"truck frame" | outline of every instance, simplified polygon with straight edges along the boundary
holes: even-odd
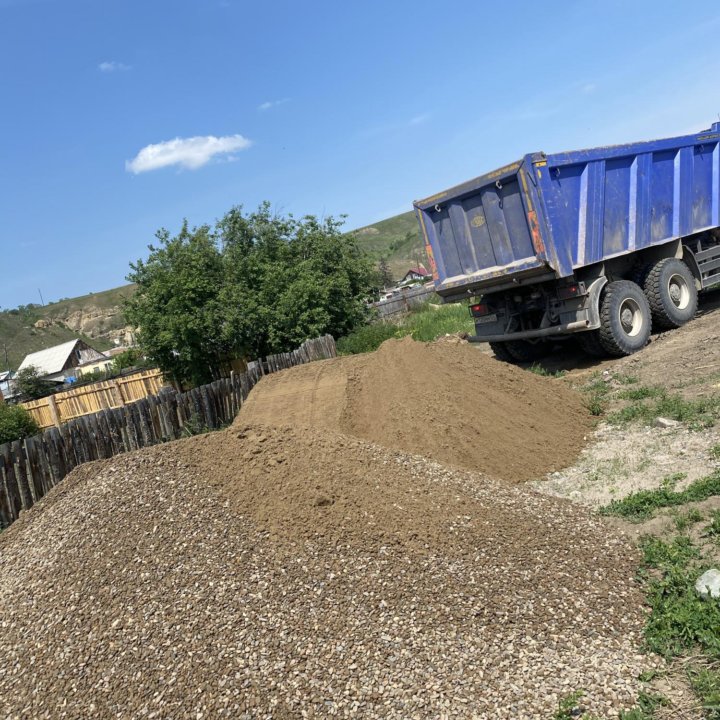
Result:
[[[490,343],[497,357],[511,362],[529,361],[544,354],[549,340],[576,337],[585,351],[594,356],[632,354],[646,345],[652,329],[677,328],[695,317],[699,291],[720,282],[720,122],[701,132],[686,136],[554,154],[532,153],[509,165],[414,203],[438,293],[447,303],[468,300],[477,331],[470,341]]]

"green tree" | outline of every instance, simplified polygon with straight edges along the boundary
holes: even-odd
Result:
[[[19,371],[14,377],[13,382],[16,388],[22,397],[32,400],[44,397],[48,395],[53,391],[54,385],[43,378],[39,369],[34,366],[30,365]]]
[[[341,232],[342,222],[331,217],[321,220],[309,215],[301,218],[273,216],[267,203],[246,217],[240,208],[233,208],[217,226],[224,249],[225,281],[222,296],[223,305],[229,309],[225,329],[227,340],[241,353],[257,356],[290,350],[306,339],[327,333],[340,337],[363,323],[367,315],[366,299],[377,287],[377,276],[368,257],[361,251],[354,238]]]
[[[197,384],[217,378],[226,360],[237,356],[256,357],[292,349],[306,339],[325,333],[342,336],[363,322],[367,313],[365,300],[377,286],[377,274],[353,238],[341,232],[342,221],[307,216],[299,220],[272,214],[267,202],[251,213],[245,215],[240,207],[232,208],[212,229],[205,225],[191,231],[185,223],[176,238],[163,229],[157,234],[159,245],[150,247],[149,259],[132,264],[128,280],[137,284],[137,292],[126,302],[125,313],[129,322],[139,327],[138,339],[145,356],[177,380]]]
[[[378,270],[383,288],[391,288],[394,283],[394,279],[391,271],[386,259],[382,257],[378,264]]]
[[[126,368],[137,367],[145,364],[142,352],[139,348],[130,348],[113,356],[112,369],[113,373],[119,373]]]
[[[219,365],[227,351],[220,339],[223,315],[219,300],[222,275],[222,257],[208,225],[190,230],[185,220],[178,235],[172,238],[165,228],[156,233],[159,244],[149,246],[149,258],[132,264],[128,279],[137,285],[137,290],[124,304],[125,316],[128,322],[138,327],[138,340],[146,355],[162,369],[177,380],[199,384],[216,379]]]
[[[11,442],[15,440],[34,435],[40,432],[40,428],[27,410],[21,406],[0,403],[0,445],[6,443]]]

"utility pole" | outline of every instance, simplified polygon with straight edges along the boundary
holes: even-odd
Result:
[[[41,302],[41,306],[45,307],[44,306],[44,300],[40,289],[38,287],[38,291],[40,298]]]

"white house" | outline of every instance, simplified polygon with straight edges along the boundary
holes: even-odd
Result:
[[[46,380],[61,383],[65,382],[68,378],[76,376],[78,366],[106,359],[105,355],[91,347],[79,338],[59,345],[29,354],[25,357],[20,366],[18,372],[27,367],[32,366],[38,369],[41,376]]]

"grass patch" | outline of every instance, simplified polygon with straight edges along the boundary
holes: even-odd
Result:
[[[584,694],[584,690],[577,690],[559,699],[558,708],[552,717],[552,720],[573,720],[578,717],[585,717],[589,720],[592,719],[583,715],[579,703]]]
[[[619,398],[634,401],[650,398],[661,397],[666,392],[662,388],[642,386],[628,390],[623,391],[619,394]]]
[[[710,515],[710,521],[705,529],[704,536],[709,538],[716,542],[720,542],[720,510],[713,510]]]
[[[397,322],[378,322],[361,327],[349,335],[338,339],[337,344],[338,353],[342,355],[354,354],[374,351],[387,339],[409,336],[418,341],[430,342],[446,334],[453,334],[462,332],[470,334],[474,332],[474,326],[467,304],[463,303],[434,306],[430,303],[426,303]]]
[[[709,453],[711,457],[717,460],[720,460],[720,444],[716,444],[710,449]]]
[[[660,696],[642,692],[639,695],[636,707],[628,711],[620,711],[619,716],[619,720],[653,720],[655,717],[655,712],[657,708],[667,705],[667,700]]]
[[[567,373],[567,371],[563,370],[552,371],[545,368],[541,365],[537,363],[534,363],[527,369],[531,372],[539,376],[545,377],[560,378],[564,377]]]
[[[691,668],[688,672],[688,679],[693,690],[702,705],[704,715],[707,720],[720,720],[720,673],[717,668]]]
[[[608,382],[604,381],[599,374],[593,374],[593,381],[581,389],[586,394],[585,405],[593,416],[600,416],[605,413],[607,406],[611,389]]]
[[[461,332],[470,334],[474,334],[474,324],[466,303],[457,303],[437,306],[427,303],[408,315],[399,329],[403,335],[410,335],[414,340],[428,342],[446,334],[453,334]]]
[[[338,339],[336,346],[338,354],[343,355],[347,355],[374,351],[387,339],[397,336],[398,327],[392,323],[379,322],[374,324],[364,326],[344,337]]]
[[[645,566],[654,570],[654,574],[645,573],[647,601],[652,611],[645,628],[645,639],[649,649],[667,658],[679,655],[690,650],[699,650],[714,658],[720,658],[720,603],[703,600],[696,592],[694,586],[696,580],[703,570],[700,553],[688,537],[678,536],[669,541],[653,537],[643,539],[642,546]]]
[[[680,512],[675,514],[673,518],[677,532],[684,533],[690,526],[702,521],[704,517],[700,511],[695,508],[693,508],[684,513]]]
[[[690,400],[685,399],[677,393],[669,393],[663,388],[638,387],[622,392],[619,397],[631,402],[626,407],[608,416],[608,421],[613,424],[620,425],[636,422],[651,426],[659,416],[685,423],[690,429],[699,430],[712,427],[720,416],[720,397],[714,396]]]
[[[633,522],[639,522],[651,518],[657,509],[682,505],[691,502],[696,502],[704,500],[711,496],[720,495],[720,470],[690,484],[685,490],[679,491],[674,490],[674,485],[679,476],[671,476],[665,479],[661,487],[653,490],[642,490],[631,494],[621,499],[613,501],[599,510],[600,514],[619,516]]]

